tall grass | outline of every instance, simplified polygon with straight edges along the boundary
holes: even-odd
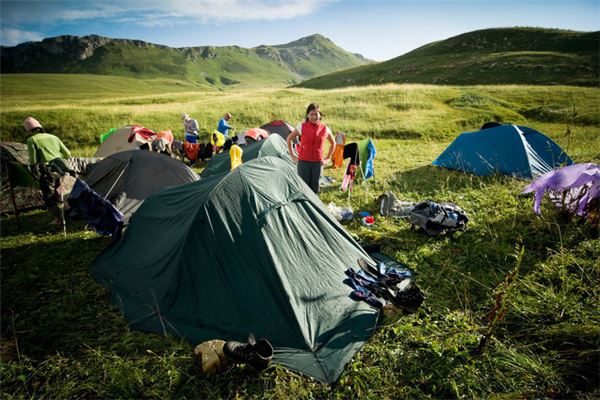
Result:
[[[526,124],[547,134],[564,146],[570,141],[570,154],[576,162],[600,162],[600,128],[596,122],[598,112],[598,90],[566,87],[441,87],[417,85],[385,86],[322,91],[302,89],[268,89],[249,92],[153,93],[85,98],[75,95],[38,101],[3,92],[1,126],[3,139],[25,139],[20,127],[23,116],[32,114],[65,140],[77,154],[91,153],[97,142],[97,135],[111,127],[136,122],[154,129],[178,129],[180,112],[192,113],[208,133],[225,110],[233,113],[236,127],[256,126],[275,118],[299,121],[308,102],[321,102],[327,124],[356,138],[368,135],[377,138],[376,177],[357,185],[350,196],[334,186],[320,194],[323,201],[376,212],[376,197],[390,189],[401,199],[454,201],[466,210],[472,220],[467,231],[431,239],[400,221],[376,216],[376,226],[370,230],[353,221],[345,226],[365,242],[380,243],[385,251],[415,269],[427,299],[418,314],[387,317],[372,338],[353,359],[337,384],[329,387],[276,366],[257,376],[244,366],[210,378],[195,372],[191,345],[174,338],[130,330],[118,310],[110,304],[107,291],[92,280],[87,269],[108,241],[74,224],[65,238],[47,224],[52,218],[42,211],[24,215],[23,230],[18,230],[12,218],[2,218],[2,247],[1,391],[5,398],[374,398],[591,398],[599,395],[600,301],[600,242],[595,231],[578,220],[568,220],[545,202],[542,216],[533,215],[530,198],[518,195],[527,182],[509,177],[479,177],[435,168],[429,164],[461,130],[476,130],[482,122],[493,119]],[[494,308],[496,292],[515,265],[516,248],[523,248],[519,276],[504,299],[505,317],[497,322],[481,356],[471,354],[488,328],[487,314]],[[566,137],[568,119],[523,113],[523,109],[578,109]],[[328,168],[325,173],[341,181],[343,171]]]

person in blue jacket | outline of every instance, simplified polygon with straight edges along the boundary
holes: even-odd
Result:
[[[231,113],[227,113],[219,120],[217,130],[225,136],[225,138],[228,138],[228,134],[230,129],[234,128],[228,124],[228,122],[232,117]]]

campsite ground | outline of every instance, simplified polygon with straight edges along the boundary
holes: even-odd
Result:
[[[96,77],[35,77],[43,93],[28,91],[24,76],[2,76],[2,140],[25,140],[20,121],[31,113],[79,155],[92,155],[99,134],[113,127],[137,122],[156,130],[180,128],[179,114],[186,111],[198,119],[204,131],[212,128],[223,111],[233,112],[237,128],[253,127],[279,117],[297,123],[308,101],[320,102],[328,125],[358,138],[369,135],[377,138],[376,178],[356,186],[351,198],[334,187],[324,190],[322,201],[375,212],[375,199],[388,189],[404,200],[450,200],[462,206],[472,218],[468,230],[449,237],[429,238],[400,221],[377,217],[373,230],[351,221],[346,227],[366,242],[382,243],[384,251],[415,269],[428,298],[418,314],[387,317],[373,337],[353,359],[337,384],[331,388],[276,366],[257,376],[247,368],[236,368],[215,377],[199,376],[193,369],[192,346],[177,339],[130,330],[116,308],[109,302],[107,290],[95,283],[87,271],[97,254],[110,242],[77,224],[69,227],[66,239],[48,224],[50,217],[39,210],[24,215],[20,230],[12,217],[2,218],[1,364],[3,397],[72,398],[76,397],[195,398],[411,398],[415,397],[516,398],[547,397],[590,398],[600,395],[598,378],[600,338],[600,241],[588,225],[566,218],[545,202],[541,218],[533,214],[531,198],[518,195],[527,182],[507,177],[479,177],[433,168],[430,163],[459,132],[476,129],[487,120],[524,123],[553,137],[577,162],[600,162],[600,92],[594,88],[514,86],[455,87],[415,85],[395,85],[322,91],[303,89],[272,88],[241,91],[202,91],[177,81],[139,81],[129,78],[110,78],[100,83]],[[502,302],[507,314],[494,326],[493,337],[479,356],[472,353],[488,326],[487,317],[503,287],[507,290]],[[518,265],[518,275],[509,285],[502,282]],[[342,171],[327,169],[326,174],[340,179]],[[99,90],[83,90],[92,82]]]

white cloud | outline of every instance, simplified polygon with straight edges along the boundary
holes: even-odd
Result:
[[[43,36],[37,32],[27,31],[11,28],[6,27],[2,27],[0,31],[0,43],[5,46],[13,46],[23,42],[30,41],[37,41],[42,40]]]
[[[92,1],[39,1],[24,0],[20,1],[4,1],[2,23],[19,24],[30,24],[72,22],[97,19],[136,24],[144,26],[168,26],[203,23],[221,23],[247,21],[268,21],[294,18],[308,15],[334,0],[302,0],[298,1],[286,0],[170,0],[122,1],[106,0],[102,2]]]

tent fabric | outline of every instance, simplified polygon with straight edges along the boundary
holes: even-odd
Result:
[[[527,127],[514,125],[503,125],[498,127],[472,132],[461,133],[432,164],[437,166],[459,170],[483,176],[497,173],[530,179],[550,171],[559,166],[572,164],[572,160],[556,143],[541,133]]]
[[[271,134],[276,134],[281,136],[285,140],[288,136],[294,129],[292,125],[285,121],[281,120],[276,120],[268,123],[260,127],[262,129],[267,131]]]
[[[299,177],[294,166],[286,160],[267,156],[246,162],[229,173],[161,191],[144,202],[121,241],[109,247],[99,255],[91,271],[96,280],[110,289],[113,300],[123,312],[132,328],[174,335],[187,339],[192,345],[211,339],[246,340],[249,333],[269,339],[275,349],[273,361],[327,383],[336,382],[344,366],[372,333],[378,317],[377,310],[349,298],[352,289],[343,284],[346,268],[357,264],[359,258],[371,259],[335,219],[329,215],[321,201]],[[148,232],[160,232],[167,240],[156,241],[148,247]]]
[[[122,151],[133,150],[137,148],[145,142],[139,142],[135,140],[128,142],[134,126],[129,125],[121,128],[115,131],[107,137],[105,139],[98,148],[93,157],[96,158],[104,158]]]
[[[246,145],[239,146],[243,149],[242,162],[245,163],[249,161],[260,157],[269,156],[278,157],[285,160],[291,164],[295,165],[291,159],[285,140],[280,135],[270,135],[266,139]],[[205,178],[226,173],[230,170],[231,162],[230,153],[219,153],[213,157],[201,175],[203,179]]]
[[[93,168],[86,181],[90,188],[110,201],[125,217],[125,223],[127,224],[131,216],[139,207],[146,198],[166,187],[180,185],[198,180],[198,175],[191,169],[183,163],[165,155],[141,150],[132,150],[116,153],[104,159]]]
[[[40,193],[38,179],[32,175],[27,166],[29,159],[27,145],[15,142],[0,142],[0,172],[1,176],[0,199],[0,210],[4,211],[13,209],[13,205],[11,197],[11,185],[13,190],[17,210],[44,206],[41,191]]]
[[[9,161],[13,161],[18,162],[22,164],[29,165],[29,160],[28,149],[26,145],[21,143],[15,142],[0,142],[0,157],[3,167],[5,162]]]

